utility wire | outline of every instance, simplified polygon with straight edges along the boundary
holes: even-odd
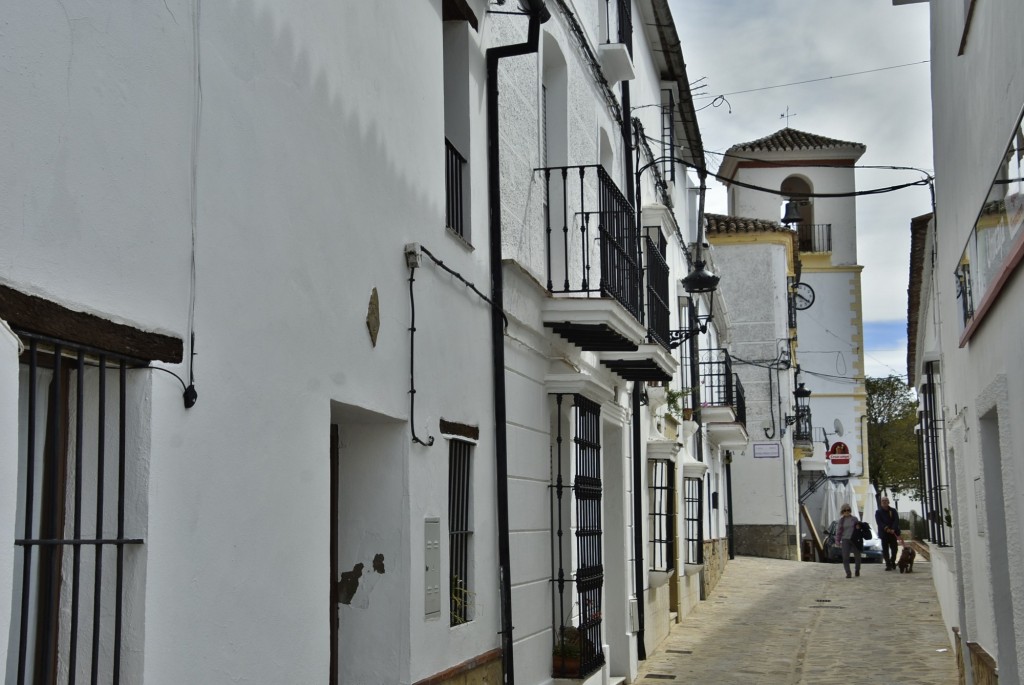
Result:
[[[834,75],[799,81],[741,90],[724,93],[716,95],[693,95],[694,98],[722,97],[732,95],[742,94],[811,83],[872,73],[930,63],[930,59],[921,61],[890,66],[867,70]]]

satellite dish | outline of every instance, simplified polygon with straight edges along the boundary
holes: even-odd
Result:
[[[844,434],[844,429],[843,425],[837,417],[834,422],[834,433],[841,438]]]

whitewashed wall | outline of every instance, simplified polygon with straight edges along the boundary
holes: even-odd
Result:
[[[773,372],[770,384],[767,368],[735,361],[734,369],[744,385],[750,446],[734,455],[733,468],[733,525],[798,525],[795,497],[796,477],[792,456],[792,443],[788,433],[784,437],[777,397],[782,396],[784,414],[792,405],[791,371]],[[786,248],[778,243],[728,244],[716,242],[715,257],[723,276],[719,287],[729,303],[729,317],[732,334],[731,352],[740,359],[767,365],[778,359],[779,347],[788,336],[786,274],[788,270]],[[774,443],[779,446],[780,458],[753,458],[753,446],[758,443]]]
[[[268,683],[324,681],[328,662],[329,431],[333,401],[400,422],[405,447],[375,464],[379,474],[419,484],[382,514],[394,549],[415,550],[388,567],[389,601],[410,607],[403,630],[369,641],[359,658],[378,662],[398,655],[394,671],[403,682],[424,677],[498,646],[494,551],[479,543],[475,571],[481,581],[478,620],[459,630],[422,619],[422,575],[414,562],[422,552],[422,517],[446,515],[446,443],[428,449],[409,445],[409,296],[403,244],[421,242],[473,282],[487,283],[485,242],[469,251],[444,231],[444,188],[441,3],[201,3],[170,0],[157,6],[18,3],[6,17],[20,28],[0,39],[13,67],[0,77],[6,96],[0,104],[8,143],[0,174],[6,192],[0,202],[0,273],[5,284],[141,328],[188,338],[191,145],[196,92],[192,21],[198,16],[202,106],[198,130],[195,317],[197,405],[185,412],[176,380],[162,373],[153,377],[144,679],[149,683],[240,681]],[[489,309],[427,261],[417,273],[417,434],[435,435],[441,417],[491,429]],[[492,537],[492,448],[487,437],[474,462],[479,538]],[[380,293],[380,336],[373,348],[364,324],[371,290]],[[373,490],[357,492],[342,482],[342,496],[373,498]],[[474,198],[474,222],[485,216],[481,194]],[[341,554],[358,556],[363,540]]]
[[[932,86],[935,174],[937,178],[938,285],[937,300],[941,319],[943,394],[950,464],[955,466],[957,539],[965,563],[964,576],[959,581],[968,625],[961,626],[965,639],[974,640],[998,658],[1001,678],[1018,678],[1024,659],[1024,643],[1018,638],[1024,631],[1024,588],[1019,574],[1005,575],[987,560],[1003,548],[1008,568],[1018,568],[1024,560],[1024,465],[1018,457],[1024,411],[1024,377],[1019,342],[1024,332],[1024,317],[1019,316],[1024,284],[1019,277],[1008,280],[1000,297],[968,344],[960,348],[958,326],[959,304],[949,275],[957,263],[1024,104],[1024,84],[1020,77],[1024,47],[1018,39],[1024,16],[1024,5],[1005,0],[976,5],[963,54],[958,54],[965,26],[960,4],[932,6]],[[998,430],[978,419],[992,409],[998,417]],[[986,502],[1003,502],[1002,516],[986,512]]]

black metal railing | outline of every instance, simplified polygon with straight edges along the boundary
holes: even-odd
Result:
[[[700,350],[700,358],[698,364],[701,388],[701,400],[702,406],[722,407],[734,407],[735,393],[734,375],[728,350],[721,348]]]
[[[14,596],[18,598],[17,648],[10,653],[17,666],[14,684],[56,682],[57,671],[66,669],[68,681],[118,683],[125,677],[122,656],[139,646],[127,646],[126,614],[142,600],[125,589],[127,578],[140,572],[141,557],[133,552],[144,540],[126,535],[132,523],[126,515],[126,502],[136,502],[141,493],[129,491],[139,477],[127,430],[132,404],[128,401],[129,370],[146,362],[21,331],[17,333],[28,345],[21,361],[25,380],[23,430],[18,463],[24,490],[17,502],[21,536],[13,542],[22,554],[17,558]]]
[[[467,160],[446,137],[446,226],[461,237],[465,238],[464,171]]]
[[[646,263],[647,318],[648,334],[649,338],[667,349],[669,345],[670,316],[669,297],[669,267],[658,244],[647,235],[645,241],[647,258]]]
[[[600,442],[600,405],[578,394],[572,396],[572,436],[575,466],[571,489],[576,511],[576,570],[568,578],[565,567],[567,548],[565,527],[567,511],[565,499],[569,487],[565,484],[564,471],[569,459],[564,458],[563,407],[564,395],[556,395],[557,428],[553,456],[556,460],[556,480],[552,490],[552,519],[555,571],[554,615],[556,622],[554,636],[552,669],[556,676],[581,678],[597,671],[604,663],[602,632],[603,596],[601,447]],[[575,602],[571,603],[566,595],[569,583],[575,583]]]
[[[639,233],[633,208],[601,165],[551,167],[542,169],[545,187],[545,235],[547,255],[547,289],[552,293],[574,293],[612,297],[625,307],[639,322],[643,323]]]
[[[943,423],[940,407],[937,400],[935,362],[926,362],[925,367],[926,383],[922,386],[919,398],[920,406],[920,429],[918,437],[920,480],[921,491],[924,495],[922,503],[923,515],[928,524],[930,540],[940,546],[947,546],[945,517],[946,517],[945,497],[947,486],[944,481],[941,465],[942,448],[941,435]]]
[[[736,421],[746,427],[746,412],[745,391],[738,375],[734,374],[734,389],[733,406],[736,416]]]
[[[796,406],[796,419],[793,431],[793,438],[794,442],[811,442],[813,433],[811,408],[808,406]]]
[[[669,89],[662,89],[661,130],[661,154],[663,158],[662,167],[662,172],[667,179],[674,182],[676,164],[674,160],[675,154],[675,100],[673,91]]]
[[[831,224],[798,224],[798,239],[800,252],[832,252],[832,247]]]
[[[627,42],[632,32],[631,19],[631,6],[629,0],[604,0],[605,25],[608,34],[602,38],[602,42],[607,43],[617,42],[622,43]]]

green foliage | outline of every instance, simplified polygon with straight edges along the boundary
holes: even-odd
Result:
[[[914,430],[917,420],[917,401],[910,389],[899,377],[891,375],[885,378],[866,378],[869,463],[871,480],[878,491],[888,490],[895,494],[905,493],[914,499],[919,499],[920,481],[917,440]]]

